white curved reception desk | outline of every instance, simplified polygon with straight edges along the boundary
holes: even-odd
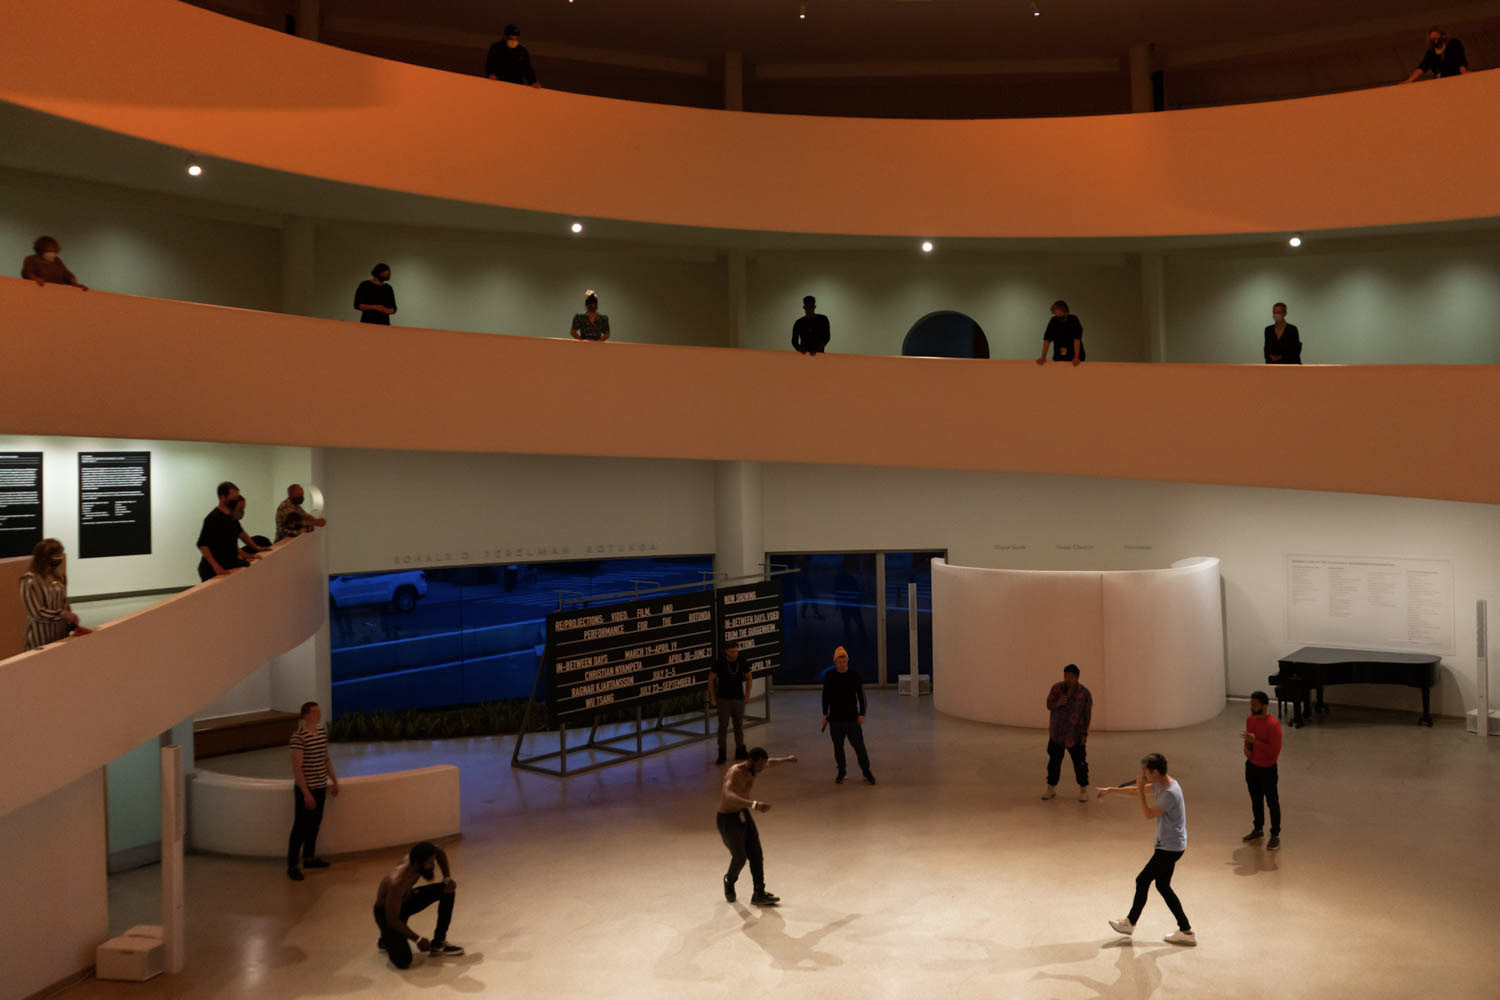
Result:
[[[1094,701],[1093,730],[1149,730],[1187,726],[1214,718],[1223,708],[1227,690],[1219,559],[1197,557],[1178,561],[1167,569],[1136,571],[1024,571],[951,566],[939,558],[933,561],[934,698],[937,709],[952,716],[1005,725],[1040,728],[1047,726],[1046,693],[1068,662],[1077,664]]]

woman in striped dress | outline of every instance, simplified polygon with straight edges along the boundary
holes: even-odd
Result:
[[[24,649],[31,650],[67,637],[70,633],[87,634],[89,630],[79,626],[79,619],[71,610],[67,598],[66,575],[64,570],[65,554],[62,543],[55,539],[44,539],[35,546],[30,567],[20,578],[20,593],[28,618]]]

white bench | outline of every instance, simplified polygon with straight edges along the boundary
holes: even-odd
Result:
[[[430,767],[340,779],[340,795],[327,797],[318,843],[319,854],[344,854],[389,847],[407,847],[416,842],[460,834],[460,774],[456,765],[436,765]],[[285,857],[294,811],[292,779],[264,779],[235,776],[199,769],[188,786],[189,842],[194,850],[254,857]]]

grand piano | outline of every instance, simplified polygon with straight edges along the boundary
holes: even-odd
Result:
[[[1313,713],[1312,694],[1316,692],[1316,711],[1327,712],[1323,689],[1328,685],[1356,683],[1401,685],[1421,688],[1422,711],[1417,723],[1433,726],[1430,710],[1430,689],[1436,679],[1437,667],[1442,658],[1436,655],[1401,653],[1309,646],[1300,649],[1280,659],[1278,672],[1267,680],[1277,691],[1278,701],[1288,697],[1294,704],[1293,727],[1300,728]]]

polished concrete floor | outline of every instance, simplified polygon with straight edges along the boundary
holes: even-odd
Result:
[[[712,825],[719,777],[709,742],[564,780],[511,770],[508,738],[336,749],[346,774],[448,760],[462,767],[465,836],[448,846],[460,887],[452,936],[469,954],[396,971],[377,953],[370,909],[376,883],[399,852],[343,859],[299,885],[286,880],[278,863],[192,855],[188,860],[188,971],[143,985],[88,982],[66,997],[433,997],[457,994],[526,997],[1252,998],[1493,997],[1500,994],[1499,738],[1481,742],[1452,719],[1421,729],[1410,714],[1338,709],[1319,725],[1287,732],[1281,767],[1285,846],[1275,853],[1239,841],[1250,825],[1237,739],[1246,705],[1233,702],[1211,723],[1172,732],[1094,734],[1089,755],[1100,780],[1124,781],[1143,752],[1164,752],[1186,792],[1190,845],[1173,881],[1201,940],[1196,950],[1161,943],[1172,922],[1154,892],[1133,942],[1122,941],[1105,922],[1127,911],[1134,876],[1151,851],[1154,827],[1131,799],[1042,801],[1045,734],[957,721],[889,692],[875,692],[866,731],[880,785],[834,784],[829,742],[818,734],[814,693],[778,693],[773,724],[751,730],[751,741],[802,760],[761,776],[755,792],[775,807],[760,818],[770,888],[784,898],[778,910],[725,904],[718,883],[728,857]],[[117,928],[155,917],[157,868],[115,877],[112,900]],[[246,773],[278,773],[286,754],[276,751],[215,764]]]

